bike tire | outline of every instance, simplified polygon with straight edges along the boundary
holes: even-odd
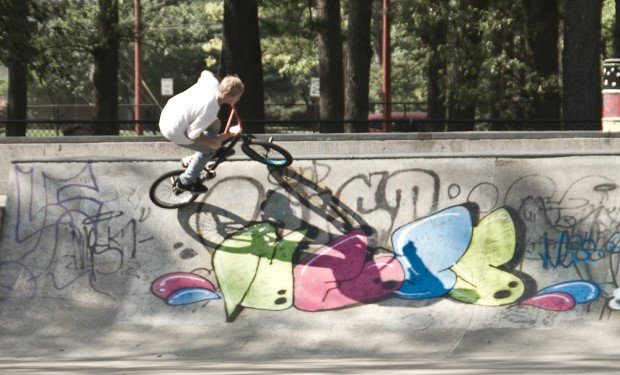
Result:
[[[266,165],[278,168],[283,168],[288,166],[293,162],[293,158],[289,152],[282,147],[271,142],[259,141],[252,141],[250,142],[246,142],[241,145],[241,148],[244,153],[253,160],[257,161]]]
[[[173,190],[173,185],[170,179],[176,177],[185,172],[185,170],[175,170],[166,173],[158,177],[152,184],[149,191],[149,197],[154,204],[162,208],[171,209],[178,208],[186,206],[195,201],[199,194],[186,191],[176,194]]]

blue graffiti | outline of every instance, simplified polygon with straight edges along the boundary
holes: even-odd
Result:
[[[439,297],[448,293],[454,286],[456,282],[456,275],[450,268],[458,261],[468,248],[472,237],[472,221],[471,214],[465,206],[455,206],[408,224],[396,230],[392,236],[392,245],[397,258],[405,271],[405,279],[401,288],[394,293],[401,298],[412,299],[423,299]]]
[[[568,232],[564,231],[558,235],[554,245],[545,232],[543,238],[544,252],[539,254],[545,269],[562,267],[567,268],[572,266],[586,263],[591,264],[598,262],[605,258],[609,254],[620,253],[620,233],[615,233],[601,246],[599,246],[599,240],[591,238],[587,232],[585,236],[575,235],[570,235]]]

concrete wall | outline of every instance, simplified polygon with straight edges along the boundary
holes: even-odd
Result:
[[[121,351],[165,350],[168,345],[186,352],[196,350],[206,356],[289,356],[296,353],[355,356],[474,352],[489,341],[507,350],[515,345],[525,352],[539,339],[547,348],[572,343],[556,350],[579,352],[579,344],[617,354],[618,305],[614,295],[619,288],[620,158],[613,149],[617,138],[549,139],[508,139],[496,142],[485,139],[439,140],[391,139],[350,141],[336,137],[330,140],[290,139],[287,146],[297,158],[293,166],[281,173],[241,158],[223,166],[202,200],[181,210],[163,210],[153,205],[148,198],[149,183],[161,172],[178,167],[178,161],[152,161],[172,155],[151,155],[134,159],[21,161],[9,167],[7,210],[1,239],[0,276],[2,280],[2,352],[48,354],[52,344],[77,355],[92,347],[116,355]],[[165,150],[169,144],[149,144],[152,150]],[[339,143],[333,154],[320,153]],[[133,143],[105,146],[123,149]]]

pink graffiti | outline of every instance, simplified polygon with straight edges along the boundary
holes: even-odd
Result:
[[[192,288],[201,288],[206,289],[212,292],[216,290],[213,284],[208,280],[198,275],[191,273],[177,272],[179,273],[172,273],[160,276],[152,283],[151,288],[152,293],[166,301],[172,294],[181,289]]]
[[[549,293],[538,295],[523,301],[519,304],[524,305],[529,305],[552,311],[566,311],[572,309],[575,305],[575,300],[572,295],[562,292],[556,292],[552,293]]]
[[[400,288],[405,276],[402,267],[396,258],[390,256],[380,257],[367,261],[367,238],[363,231],[355,230],[322,247],[316,253],[301,261],[294,269],[295,280],[294,297],[294,303],[296,308],[307,311],[315,311],[335,309],[376,300],[389,295]]]

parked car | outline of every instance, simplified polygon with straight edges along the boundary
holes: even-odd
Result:
[[[428,118],[427,112],[412,111],[414,112],[392,112],[389,120],[399,120],[397,121],[390,121],[390,125],[391,131],[418,131],[417,127],[416,120],[423,120]],[[369,124],[369,132],[383,132],[384,117],[383,113],[373,113],[368,115],[368,120],[377,121]],[[409,121],[402,121],[407,120]]]

